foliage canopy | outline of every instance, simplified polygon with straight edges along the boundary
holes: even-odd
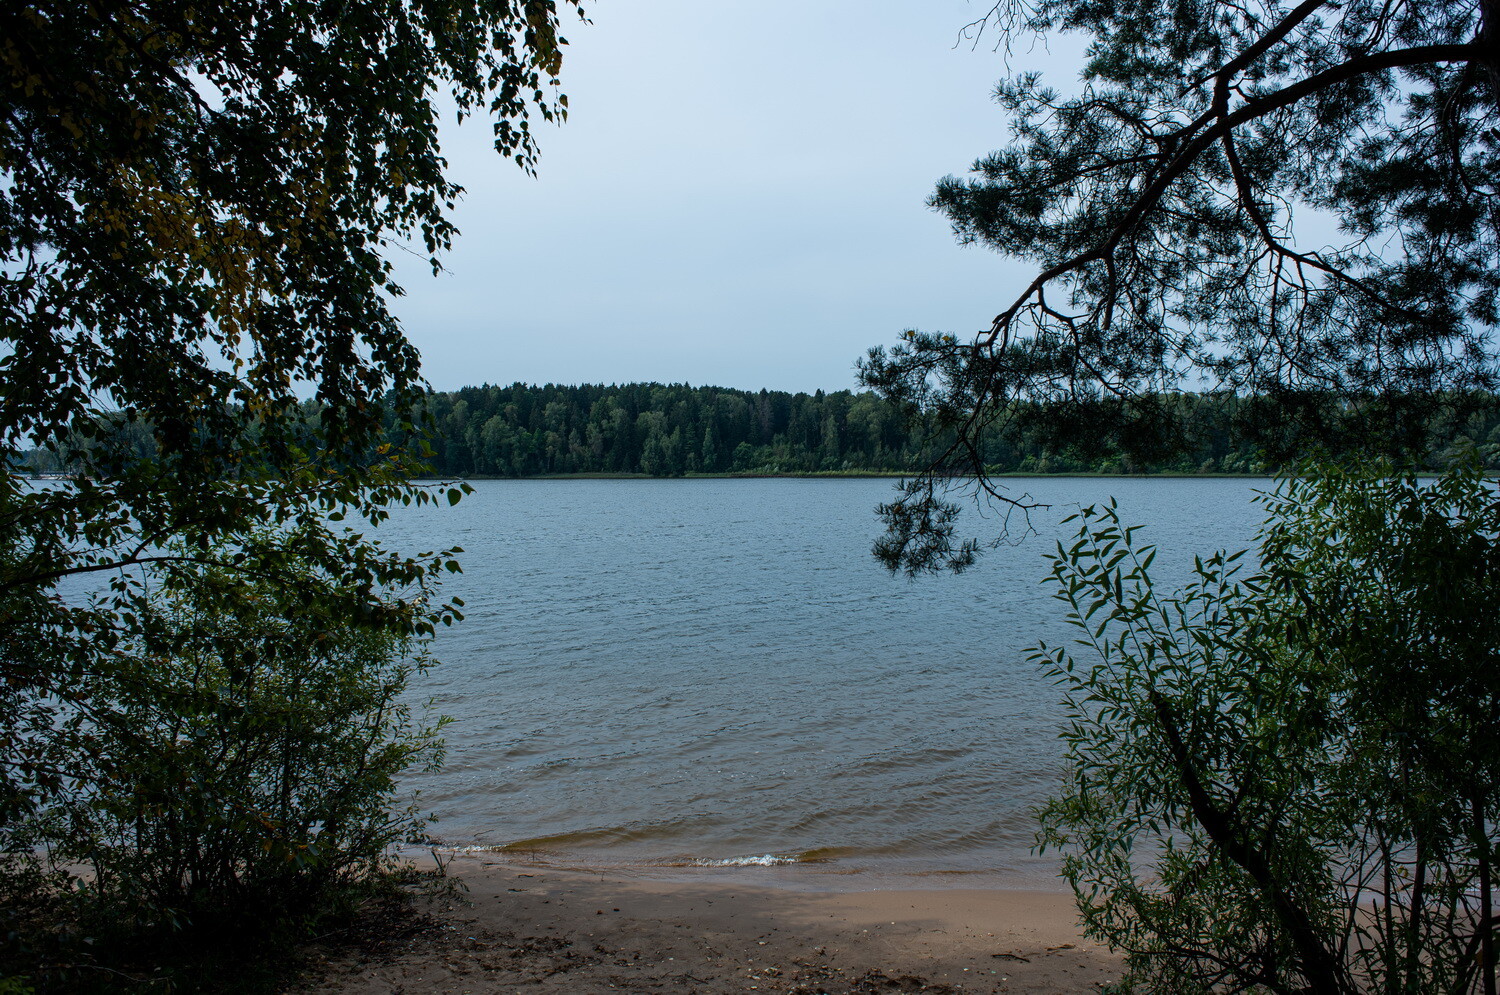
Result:
[[[495,117],[495,149],[531,169],[537,152],[529,117],[552,119],[565,113],[565,97],[553,94],[563,46],[554,2],[280,4],[249,0],[203,6],[165,0],[121,4],[25,3],[7,6],[0,22],[5,112],[0,118],[0,260],[0,323],[8,353],[0,364],[5,403],[4,437],[45,438],[84,427],[104,391],[118,409],[152,419],[168,452],[223,459],[245,440],[231,404],[252,408],[267,442],[281,443],[274,415],[300,379],[327,405],[330,441],[358,440],[368,429],[367,411],[389,390],[410,391],[418,378],[418,357],[386,309],[387,294],[399,293],[382,252],[414,239],[435,265],[456,231],[446,215],[461,190],[446,178],[436,132],[443,99],[456,103],[460,116],[486,110]]]
[[[1011,143],[973,163],[971,177],[942,179],[928,203],[950,219],[959,238],[1035,264],[1036,271],[977,337],[908,332],[896,348],[874,350],[861,368],[864,381],[893,399],[933,412],[958,435],[934,474],[980,471],[984,437],[1015,415],[1015,399],[1066,401],[1075,414],[1050,420],[1065,437],[1114,440],[1146,455],[1174,445],[1173,418],[1152,400],[1176,389],[1215,390],[1271,402],[1247,422],[1291,422],[1288,451],[1346,432],[1393,452],[1408,447],[1412,413],[1465,402],[1496,386],[1495,334],[1500,304],[1500,10],[1495,0],[1308,0],[1289,7],[1277,2],[1004,0],[972,27],[1018,34],[1076,30],[1089,38],[1088,60],[1077,92],[1064,94],[1030,73],[1001,81],[994,94],[1011,121]],[[962,562],[972,551],[950,545],[951,534],[898,531],[889,550],[908,569]],[[933,501],[929,485],[908,493],[903,503]],[[1333,393],[1348,401],[1332,413],[1317,400]]]
[[[565,42],[559,28],[578,0],[292,3],[240,0],[204,5],[169,0],[93,3],[24,0],[0,8],[0,455],[9,471],[22,451],[49,448],[74,476],[38,489],[7,475],[0,485],[0,710],[0,850],[12,856],[70,853],[93,817],[75,804],[152,774],[151,749],[179,750],[180,740],[151,738],[159,715],[190,726],[202,716],[172,712],[193,697],[171,683],[187,658],[200,676],[213,654],[269,681],[274,662],[250,621],[295,634],[329,686],[384,680],[359,668],[459,617],[457,602],[435,600],[437,578],[457,567],[453,549],[409,557],[367,537],[354,522],[380,523],[392,503],[430,502],[436,495],[407,483],[411,461],[382,442],[390,419],[414,433],[414,403],[422,391],[417,355],[387,307],[397,287],[387,254],[407,249],[436,262],[456,233],[449,214],[461,190],[446,175],[437,129],[445,107],[493,119],[495,150],[529,171],[537,158],[533,123],[563,118],[567,99],[555,90]],[[199,612],[212,594],[230,631],[178,635],[168,648],[149,646],[163,612],[154,592],[167,590]],[[308,772],[319,768],[315,741],[292,739]],[[317,632],[354,640],[368,650],[337,652]],[[135,819],[151,822],[149,798],[114,792],[139,804]],[[329,831],[316,817],[303,835]]]

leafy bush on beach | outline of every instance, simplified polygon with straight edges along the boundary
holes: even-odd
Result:
[[[1327,468],[1314,477],[1285,479],[1264,501],[1271,516],[1261,535],[1258,570],[1240,552],[1201,559],[1187,588],[1167,596],[1151,585],[1152,551],[1110,506],[1083,509],[1077,541],[1054,554],[1052,579],[1082,636],[1075,647],[1040,647],[1036,654],[1067,692],[1069,778],[1064,793],[1044,809],[1043,847],[1060,847],[1088,934],[1127,954],[1123,991],[1495,992],[1494,861],[1500,840],[1500,666],[1500,499],[1476,470],[1455,470],[1434,481]]]
[[[158,576],[136,637],[117,646],[106,669],[76,675],[66,706],[35,699],[29,704],[55,719],[49,735],[33,729],[61,788],[5,827],[8,891],[26,905],[10,905],[11,955],[49,984],[73,985],[106,965],[132,976],[197,949],[263,955],[268,945],[306,935],[313,924],[354,905],[394,869],[392,845],[419,836],[424,822],[414,805],[393,807],[397,774],[441,760],[440,722],[428,722],[402,698],[409,676],[428,665],[422,640],[368,620],[350,619],[307,564],[288,564],[305,572],[305,585],[263,584],[250,572],[207,568]]]

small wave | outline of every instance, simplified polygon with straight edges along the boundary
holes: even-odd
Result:
[[[785,856],[773,854],[764,854],[757,856],[748,856],[724,858],[720,859],[698,858],[686,862],[692,866],[727,867],[750,866],[773,866],[800,863],[797,856]]]
[[[697,867],[750,867],[826,863],[834,861],[843,851],[837,848],[818,848],[810,850],[717,858],[695,857],[659,862],[659,866]]]

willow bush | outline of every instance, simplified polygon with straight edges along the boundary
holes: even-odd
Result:
[[[1054,554],[1052,580],[1081,636],[1073,646],[1039,646],[1036,654],[1066,691],[1069,774],[1064,792],[1044,809],[1041,845],[1060,848],[1089,935],[1126,954],[1123,990],[1494,993],[1496,916],[1493,883],[1500,787],[1500,499],[1475,469],[1458,469],[1428,480],[1374,471],[1323,468],[1285,480],[1262,500],[1271,515],[1259,537],[1259,567],[1243,552],[1198,559],[1191,582],[1177,593],[1160,593],[1150,580],[1154,552],[1109,504],[1081,510],[1077,540]]]

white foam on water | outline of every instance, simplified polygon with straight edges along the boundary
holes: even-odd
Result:
[[[696,866],[724,867],[745,866],[774,866],[792,864],[800,862],[799,857],[778,855],[769,853],[764,855],[735,857],[720,859],[696,858],[690,862]]]
[[[461,854],[490,853],[500,853],[504,851],[504,845],[485,844],[455,845],[442,844],[431,848],[450,853]]]

